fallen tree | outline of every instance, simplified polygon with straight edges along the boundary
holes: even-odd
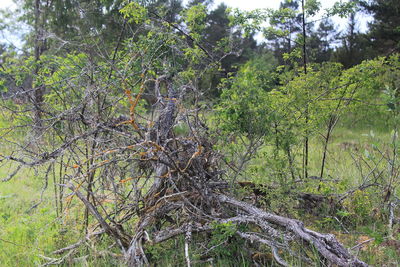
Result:
[[[305,228],[302,222],[269,213],[228,195],[226,190],[218,187],[224,184],[224,179],[218,170],[218,156],[204,136],[200,137],[195,135],[188,138],[175,138],[171,132],[176,116],[175,108],[177,100],[170,100],[162,111],[154,128],[150,132],[156,130],[153,141],[158,148],[157,156],[158,160],[153,163],[152,167],[156,177],[154,183],[147,194],[143,214],[136,226],[135,233],[126,254],[130,266],[136,266],[148,263],[143,247],[143,242],[151,242],[158,243],[177,236],[212,230],[211,224],[215,222],[251,225],[252,231],[247,232],[237,231],[237,235],[246,240],[270,246],[276,261],[282,265],[288,265],[278,253],[278,249],[286,251],[292,255],[296,255],[307,262],[312,261],[304,255],[299,254],[290,248],[290,242],[296,242],[304,243],[314,248],[328,261],[339,266],[368,266],[365,263],[352,256],[331,234],[322,234]],[[171,226],[149,234],[146,229],[170,216],[174,218],[173,214],[188,214]],[[175,94],[171,86],[169,86],[169,98],[174,99]],[[195,130],[191,133],[202,132]],[[149,157],[154,159],[154,154]]]
[[[146,167],[154,176],[153,182],[143,199],[144,203],[142,208],[138,212],[138,221],[129,242],[127,233],[123,229],[108,224],[93,205],[76,188],[67,185],[83,202],[91,213],[98,221],[104,231],[114,238],[124,252],[127,261],[130,266],[139,266],[149,264],[143,245],[146,242],[153,244],[160,243],[180,235],[190,236],[195,233],[212,231],[215,223],[231,223],[237,225],[246,225],[249,231],[236,230],[236,235],[252,243],[257,243],[269,246],[276,261],[281,265],[288,266],[279,251],[297,257],[306,262],[313,262],[306,254],[291,249],[296,242],[317,250],[322,258],[333,264],[340,266],[368,266],[350,254],[331,234],[321,234],[306,228],[300,221],[266,212],[247,203],[236,199],[229,194],[228,182],[224,178],[223,173],[219,171],[219,154],[213,151],[211,143],[203,136],[195,135],[201,132],[196,125],[191,124],[193,135],[185,137],[175,137],[172,130],[176,122],[177,114],[176,106],[179,101],[171,83],[167,80],[169,91],[169,101],[160,101],[160,114],[154,126],[141,135],[147,138],[137,141],[136,146],[143,146],[147,148],[140,161],[147,161]],[[168,225],[156,231],[152,231],[155,225]],[[186,262],[190,262],[188,253]]]
[[[56,69],[51,75],[46,72],[41,78],[47,82],[46,89],[54,93],[42,106],[42,118],[43,136],[37,140],[29,139],[26,145],[17,144],[12,154],[1,159],[13,161],[17,166],[5,180],[10,181],[24,167],[39,168],[43,166],[46,190],[49,175],[53,175],[57,213],[62,217],[73,205],[76,198],[84,205],[84,239],[53,252],[57,255],[66,254],[60,258],[43,257],[48,261],[44,265],[59,264],[73,255],[73,251],[95,236],[107,234],[121,250],[128,266],[139,266],[151,264],[146,254],[145,244],[157,244],[183,235],[185,242],[184,250],[186,265],[191,266],[190,242],[195,235],[213,231],[216,224],[228,224],[233,227],[235,236],[248,242],[250,251],[269,250],[277,263],[286,266],[290,265],[286,258],[295,258],[309,264],[323,260],[339,266],[368,266],[351,254],[333,235],[318,233],[307,228],[299,221],[267,212],[244,201],[233,193],[234,185],[225,170],[223,156],[214,147],[214,142],[200,113],[202,92],[195,85],[198,78],[185,69],[193,71],[199,75],[215,69],[218,65],[213,58],[197,40],[174,24],[151,15],[151,22],[136,31],[147,33],[127,43],[124,58],[113,60],[111,66],[104,64],[93,65],[86,56],[67,61],[70,73],[64,74],[65,68]],[[156,102],[150,111],[138,112],[145,86],[153,82]],[[147,34],[154,25],[160,25],[150,32],[158,38],[149,44]],[[184,125],[187,130],[183,134],[174,132],[178,125]],[[203,235],[204,243],[208,242],[209,236]],[[185,58],[181,64],[175,57]],[[124,90],[126,98],[122,97],[120,88]],[[134,5],[135,12],[142,7]],[[93,218],[97,222],[95,226],[91,225]],[[124,115],[128,106],[129,116]],[[225,51],[221,58],[228,55]],[[129,228],[135,222],[134,229]],[[19,129],[17,125],[12,130]]]
[[[123,125],[133,125],[140,134],[136,135],[132,144],[102,151],[101,157],[120,151],[127,151],[136,157],[137,166],[146,177],[146,181],[150,183],[146,188],[136,192],[135,196],[118,203],[113,213],[103,207],[100,200],[99,191],[94,191],[94,181],[91,187],[75,186],[72,179],[61,186],[71,189],[70,200],[74,196],[80,199],[92,216],[96,219],[101,230],[93,235],[107,234],[119,245],[129,266],[140,266],[149,264],[143,244],[157,244],[184,235],[187,244],[194,234],[213,231],[215,224],[229,223],[235,226],[235,234],[249,243],[263,245],[269,248],[276,262],[284,266],[290,266],[284,259],[289,255],[310,264],[314,261],[306,251],[315,249],[322,259],[339,266],[368,266],[351,254],[332,234],[322,234],[309,229],[300,221],[267,212],[234,197],[231,192],[231,185],[227,179],[225,172],[221,171],[222,165],[221,155],[214,151],[212,141],[207,139],[204,124],[197,118],[191,119],[187,116],[180,117],[190,128],[190,132],[185,136],[176,136],[172,130],[178,122],[178,105],[182,102],[183,94],[178,95],[170,79],[163,75],[158,82],[164,82],[168,90],[168,97],[158,100],[158,117],[153,126],[147,128],[135,121],[133,116],[125,118],[112,125],[100,125],[96,131],[90,130],[87,135],[106,136],[115,131],[129,135],[130,130]],[[65,142],[65,143],[37,163],[14,158],[10,159],[29,166],[42,164],[56,157],[73,144],[75,140]],[[137,217],[136,229],[128,230],[123,225],[133,217]],[[70,252],[85,242],[80,242],[59,250],[55,254]],[[186,264],[190,265],[189,245],[185,245]],[[91,169],[101,168],[101,164],[92,162]],[[110,190],[115,195],[120,194],[118,187],[114,185],[114,189]],[[60,263],[60,260],[49,258],[49,264]],[[104,185],[97,181],[99,187],[104,189]],[[111,164],[107,160],[103,159],[103,164]]]

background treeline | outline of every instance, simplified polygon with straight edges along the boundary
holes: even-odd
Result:
[[[9,36],[11,40],[17,39],[18,47],[23,46],[21,51],[8,42],[1,42],[2,65],[7,60],[31,56],[50,55],[61,55],[75,51],[94,50],[111,55],[117,43],[121,43],[130,36],[129,29],[134,31],[135,25],[126,21],[119,11],[124,5],[124,1],[30,1],[16,1],[18,8],[10,13],[3,10],[2,29],[12,31],[15,37]],[[336,6],[342,10],[325,14],[316,18],[313,16],[319,11],[319,5],[309,2],[306,12],[309,19],[305,21],[306,49],[307,61],[317,63],[328,62],[337,62],[348,68],[357,64],[364,60],[389,55],[398,51],[399,34],[398,5],[397,1],[380,1],[352,1],[348,4]],[[206,0],[200,1],[189,1],[186,6],[204,5],[205,18],[200,41],[203,47],[211,51],[215,47],[230,39],[236,52],[222,58],[220,72],[211,74],[204,82],[204,86],[211,86],[212,98],[220,96],[220,92],[216,88],[221,79],[237,72],[238,68],[249,60],[269,53],[273,54],[276,65],[294,66],[290,56],[297,57],[302,48],[303,28],[301,1],[283,1],[273,17],[266,19],[274,30],[263,29],[265,35],[255,38],[257,29],[251,29],[246,35],[232,23],[227,4],[213,5],[213,1]],[[160,19],[181,26],[184,5],[181,0],[161,1],[145,1],[148,6],[158,12]],[[366,32],[360,33],[357,18],[367,17],[373,17]],[[345,27],[336,25],[332,19],[333,15],[346,17],[348,21]],[[338,14],[347,8],[347,13]],[[300,65],[303,59],[298,59]]]

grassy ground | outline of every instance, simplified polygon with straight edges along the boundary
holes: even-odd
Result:
[[[47,188],[44,192],[41,203],[35,208],[31,208],[40,201],[43,184],[43,178],[40,174],[36,174],[32,171],[23,171],[11,181],[0,184],[0,267],[7,266],[13,267],[16,266],[38,266],[45,262],[42,256],[53,257],[57,259],[58,255],[52,255],[51,252],[57,249],[65,247],[80,240],[84,234],[82,227],[83,215],[84,208],[78,200],[74,200],[70,209],[66,212],[62,218],[56,214],[53,190],[52,192],[53,184],[50,180]],[[85,249],[76,253],[75,257],[83,256],[77,261],[71,262],[67,262],[65,266],[119,266],[120,262],[114,259],[107,254],[106,241],[103,252],[98,246],[96,251],[88,251]],[[0,171],[0,177],[4,177],[7,173],[7,169],[3,168]],[[90,253],[94,257],[84,257]]]
[[[320,231],[333,233],[348,247],[353,247],[365,241],[366,243],[353,251],[372,266],[400,266],[400,242],[388,241],[392,239],[398,239],[400,230],[398,225],[394,227],[394,235],[390,239],[388,231],[388,212],[387,203],[383,203],[383,194],[377,192],[378,187],[372,187],[363,191],[357,190],[343,202],[341,207],[333,211],[328,211],[329,207],[323,208],[313,212],[298,212],[296,205],[296,198],[292,198],[279,190],[275,192],[267,192],[267,202],[271,209],[290,216],[294,216],[306,223],[307,227]],[[342,194],[358,187],[371,170],[366,166],[366,162],[373,166],[372,161],[381,157],[371,159],[372,155],[379,155],[377,148],[383,153],[390,153],[391,131],[381,127],[358,127],[354,128],[342,125],[335,129],[329,144],[324,176],[327,181],[320,184],[315,180],[304,181],[296,187],[303,192],[331,195]],[[261,157],[252,161],[250,168],[251,175],[256,183],[274,183],[269,174],[279,168],[273,160],[265,161],[264,154],[272,155],[272,147],[262,148]],[[323,152],[323,139],[316,135],[310,141],[309,176],[320,176],[321,164]],[[379,170],[387,170],[390,166],[388,159],[383,159],[379,165]],[[285,171],[284,178],[289,177],[289,171]],[[380,179],[387,179],[386,174]],[[298,161],[302,158],[298,157]],[[302,165],[298,162],[298,166]]]
[[[0,184],[0,240],[2,249],[0,251],[0,260],[1,266],[28,266],[37,265],[40,261],[38,255],[43,255],[49,252],[57,246],[58,233],[60,229],[60,225],[56,220],[55,210],[53,208],[51,193],[47,191],[44,195],[42,204],[35,209],[31,210],[29,209],[40,200],[41,184],[41,179],[40,175],[36,176],[33,172],[24,171],[12,181]],[[6,171],[4,168],[0,170],[0,177],[6,177]]]
[[[56,215],[52,181],[49,181],[48,188],[43,195],[41,204],[35,208],[31,209],[41,198],[41,192],[43,185],[43,177],[40,171],[36,173],[32,170],[23,170],[12,181],[0,183],[0,266],[36,266],[44,262],[40,255],[44,255],[52,257],[51,252],[76,242],[84,235],[81,226],[83,207],[77,200],[69,211],[68,216],[61,219]],[[400,248],[386,241],[387,231],[386,218],[383,212],[372,210],[380,207],[378,204],[371,205],[377,200],[367,191],[357,193],[349,200],[347,213],[337,215],[341,223],[337,222],[332,216],[303,215],[299,212],[296,216],[305,221],[308,226],[318,230],[335,233],[340,240],[350,247],[364,241],[369,241],[357,250],[362,259],[376,266],[400,266]],[[379,138],[386,142],[390,140],[390,132],[384,130],[373,133],[368,127],[361,129],[354,129],[342,127],[335,130],[329,149],[325,175],[340,182],[326,186],[324,193],[340,193],[359,183],[362,176],[355,162],[356,154],[371,150],[371,140]],[[65,263],[69,266],[120,266],[121,262],[104,253],[97,247],[95,251],[86,249],[78,252],[77,257],[91,254],[95,257],[82,257],[79,261]],[[150,252],[153,258],[163,266],[177,266],[179,262],[183,263],[181,243],[177,242]],[[319,175],[322,153],[322,143],[319,137],[312,139],[310,158],[310,175]],[[221,259],[213,266],[245,266],[249,264],[246,260],[231,262],[232,255]],[[0,169],[0,178],[4,178],[15,166],[3,165]],[[257,159],[251,164],[259,166],[266,165],[262,159]],[[315,191],[316,183],[308,185],[305,189],[311,192]],[[105,244],[104,251],[109,251]],[[163,251],[169,248],[169,252]],[[369,216],[370,220],[364,218]]]

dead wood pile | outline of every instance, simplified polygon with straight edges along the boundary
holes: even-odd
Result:
[[[306,254],[292,249],[294,243],[301,244],[306,247],[316,249],[322,258],[333,264],[340,266],[368,266],[350,254],[336,239],[333,234],[322,234],[306,228],[300,221],[269,213],[237,199],[230,195],[219,165],[220,157],[213,149],[212,145],[204,136],[176,137],[171,133],[176,117],[176,95],[170,86],[169,91],[169,101],[165,104],[155,125],[146,135],[151,139],[146,141],[154,147],[153,152],[147,155],[148,159],[152,159],[150,168],[155,175],[154,182],[146,195],[143,209],[139,220],[134,231],[134,236],[126,249],[126,257],[130,266],[139,266],[149,263],[143,246],[144,242],[159,243],[180,235],[186,236],[185,240],[189,243],[192,235],[201,232],[212,231],[214,223],[230,223],[247,226],[248,231],[237,230],[235,234],[251,243],[256,243],[269,247],[276,261],[280,264],[285,266],[289,265],[280,253],[286,253],[310,263],[311,259]],[[186,263],[190,266],[190,259],[186,243],[185,248]],[[157,231],[151,231],[154,225],[161,225]]]
[[[189,244],[194,235],[204,232],[212,232],[216,223],[228,223],[235,226],[236,236],[248,242],[250,250],[270,250],[275,261],[284,266],[290,265],[284,258],[294,258],[311,265],[316,260],[311,258],[312,251],[317,251],[320,258],[329,263],[339,266],[368,266],[354,256],[331,234],[322,234],[306,228],[301,221],[284,217],[265,211],[239,199],[231,193],[229,179],[222,170],[222,156],[213,149],[213,143],[208,138],[207,131],[197,116],[183,115],[177,110],[181,98],[165,76],[156,81],[156,85],[161,82],[166,84],[168,95],[157,99],[157,120],[145,127],[135,120],[134,104],[129,118],[120,118],[93,126],[90,130],[66,140],[63,145],[49,153],[39,155],[37,160],[30,162],[15,158],[8,158],[22,165],[35,166],[48,162],[54,162],[59,156],[63,165],[62,156],[67,151],[76,152],[71,145],[80,140],[91,140],[92,151],[104,151],[100,153],[92,153],[83,166],[89,165],[86,170],[80,166],[76,167],[74,176],[70,173],[64,174],[68,179],[62,179],[58,185],[71,189],[69,199],[75,196],[83,202],[87,213],[97,220],[99,229],[87,235],[85,240],[53,252],[58,255],[65,254],[62,258],[43,257],[49,262],[45,265],[58,264],[70,256],[72,251],[94,236],[108,234],[120,248],[129,266],[142,266],[150,263],[146,255],[145,244],[156,244],[181,236],[185,237],[185,257],[187,266],[191,265]],[[122,178],[132,167],[141,169],[148,179],[139,187],[137,182],[128,194],[123,195],[114,179],[118,175]],[[100,194],[108,187],[113,189],[112,195],[121,203],[108,210],[102,204]],[[183,136],[177,136],[172,129],[180,121],[184,121],[191,132]],[[136,219],[135,229],[127,229],[127,224],[132,218]],[[132,129],[125,129],[133,124],[135,135],[131,135]],[[131,103],[136,104],[139,94],[136,100],[130,99]],[[61,190],[60,199],[65,196]],[[86,215],[86,225],[90,222]],[[71,160],[80,158],[74,155]],[[108,181],[103,177],[111,177]],[[184,92],[185,88],[177,91]],[[122,142],[123,138],[129,141]],[[132,156],[134,149],[136,154]]]

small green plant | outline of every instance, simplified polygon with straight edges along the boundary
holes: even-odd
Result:
[[[246,255],[246,251],[243,250],[244,242],[242,239],[238,239],[235,235],[238,230],[246,230],[242,227],[230,222],[225,223],[214,223],[213,225],[212,236],[210,241],[208,244],[208,249],[210,250],[210,254],[217,258],[220,263],[226,266],[234,266],[238,264],[242,266],[247,266],[247,260],[249,255]]]

